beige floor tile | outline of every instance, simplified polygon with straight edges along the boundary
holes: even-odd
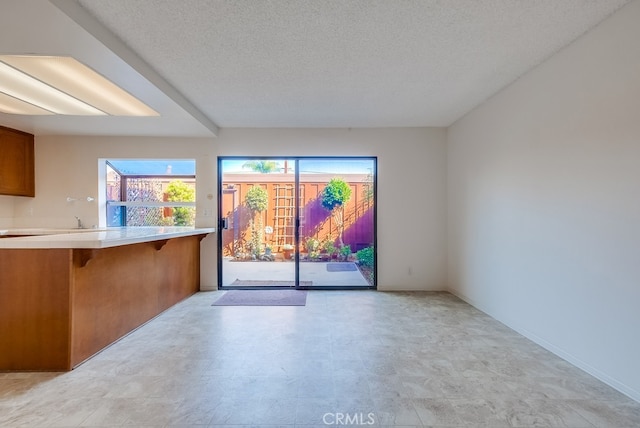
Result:
[[[166,427],[325,427],[337,417],[375,427],[528,427],[541,426],[583,428],[603,427],[628,428],[640,426],[640,405],[449,294],[445,293],[350,291],[312,291],[305,307],[211,307],[219,292],[200,293],[180,303],[69,373],[0,373],[0,427]]]

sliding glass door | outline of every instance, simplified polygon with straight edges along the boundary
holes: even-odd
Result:
[[[296,270],[293,256],[295,243],[295,161],[288,159],[223,158],[219,160],[220,186],[219,192],[221,225],[219,253],[221,257],[220,270],[222,287],[244,288],[261,287],[295,287]]]
[[[219,287],[224,288],[375,288],[375,184],[376,158],[251,158],[219,157],[219,189],[218,193],[220,226],[219,241]]]
[[[299,286],[351,288],[356,287],[371,287],[375,285],[374,269],[375,238],[374,208],[375,190],[374,183],[375,159],[329,158],[325,159],[305,158],[298,161],[300,197],[301,203],[299,207]]]

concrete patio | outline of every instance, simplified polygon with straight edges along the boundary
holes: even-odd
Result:
[[[265,280],[265,285],[269,285],[267,281],[293,282],[295,278],[295,265],[293,261],[277,261],[273,262],[263,261],[236,261],[229,259],[223,259],[223,286],[231,286],[236,280],[243,281]],[[300,281],[311,281],[311,286],[318,287],[366,287],[370,285],[353,262],[304,262],[300,262]],[[233,286],[239,285],[243,284],[234,284]]]

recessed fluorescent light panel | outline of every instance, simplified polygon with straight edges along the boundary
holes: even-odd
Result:
[[[25,115],[42,115],[125,116],[159,116],[158,113],[116,85],[72,57],[0,55],[0,112]]]

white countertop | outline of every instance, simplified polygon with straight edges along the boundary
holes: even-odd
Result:
[[[203,228],[168,226],[166,227],[121,227],[94,229],[62,229],[48,228],[0,229],[0,249],[37,249],[60,248],[104,248],[159,240],[211,233],[215,232],[215,228]],[[20,237],[2,238],[1,235],[21,235]]]

